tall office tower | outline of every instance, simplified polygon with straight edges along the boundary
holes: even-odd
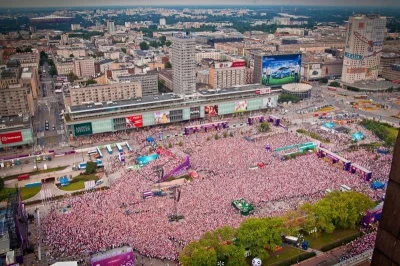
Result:
[[[172,40],[172,59],[173,81],[173,92],[183,95],[186,94],[191,94],[195,91],[196,87],[195,66],[195,59],[196,51],[195,53],[196,43],[195,39],[190,36],[184,35],[180,35],[178,36],[174,36]]]
[[[160,18],[159,23],[160,26],[166,26],[166,19],[164,18]]]
[[[113,20],[108,20],[107,23],[107,30],[109,34],[114,34],[115,32],[115,25]]]
[[[349,18],[346,37],[345,50],[342,73],[342,82],[347,83],[352,83],[363,80],[374,80],[378,77],[378,73],[383,44],[386,21],[386,17],[382,17],[378,15],[356,15]]]

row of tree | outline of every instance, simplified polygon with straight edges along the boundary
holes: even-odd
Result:
[[[269,259],[270,254],[277,247],[282,245],[282,235],[297,235],[299,228],[305,233],[312,232],[317,235],[321,232],[331,233],[337,228],[347,229],[356,227],[361,220],[363,213],[368,209],[373,207],[374,203],[366,196],[357,192],[342,192],[336,191],[331,193],[313,205],[307,203],[301,206],[298,210],[287,212],[285,216],[281,217],[267,218],[249,218],[243,221],[238,229],[226,226],[207,232],[197,241],[192,242],[184,248],[180,255],[179,259],[182,264],[186,266],[213,266],[220,262],[225,263],[222,265],[246,266],[245,252],[249,251],[253,257],[258,257],[263,260]]]

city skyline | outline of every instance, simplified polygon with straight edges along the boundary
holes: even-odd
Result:
[[[82,1],[74,0],[70,1],[54,0],[50,4],[48,0],[33,0],[28,3],[23,0],[16,0],[14,1],[0,1],[0,8],[48,7],[73,7],[86,6],[90,7],[97,6],[110,6],[110,2],[106,0],[88,0]],[[198,6],[206,6],[225,5],[229,6],[236,5],[243,5],[243,1],[239,0],[233,0],[228,2],[223,0],[215,1],[212,0],[196,1],[173,0],[168,2],[159,0],[145,0],[147,1],[139,0],[132,1],[126,0],[120,0],[112,2],[112,6],[143,6],[160,5],[158,6],[180,5],[189,7]],[[288,5],[295,6],[358,6],[360,3],[356,0],[320,0],[322,1],[314,0],[304,0],[300,1],[290,0],[284,0],[280,1],[279,5],[274,1],[266,0],[254,0],[247,4],[250,6],[254,5],[284,6]],[[383,0],[379,1],[375,0],[364,0],[362,7],[368,6],[391,7],[400,7],[400,2],[395,0]]]

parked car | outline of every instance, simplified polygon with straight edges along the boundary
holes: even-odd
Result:
[[[272,78],[277,79],[281,79],[290,76],[292,72],[291,68],[287,67],[281,67],[271,73]]]

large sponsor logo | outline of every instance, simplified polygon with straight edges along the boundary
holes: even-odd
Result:
[[[143,122],[142,115],[135,115],[137,116],[132,116],[126,117],[126,128],[136,128],[143,127]]]
[[[83,123],[75,125],[74,124],[74,128],[75,136],[80,136],[93,134],[91,121],[87,123]]]
[[[2,144],[6,144],[19,142],[23,141],[22,135],[21,132],[14,132],[10,133],[0,134],[0,136]]]
[[[155,124],[162,124],[169,123],[170,121],[170,112],[168,111],[161,111],[163,112],[158,112],[154,113],[154,120]]]
[[[290,83],[300,82],[301,72],[301,66],[302,54],[290,54],[287,55],[264,56],[262,64],[262,84],[275,87]]]
[[[217,63],[215,64],[215,68],[231,68],[240,67],[244,67],[246,66],[246,62],[244,61],[237,61],[235,62],[227,62]]]
[[[358,54],[354,54],[346,52],[345,53],[345,57],[346,57],[352,60],[362,60],[363,58],[363,56]]]

